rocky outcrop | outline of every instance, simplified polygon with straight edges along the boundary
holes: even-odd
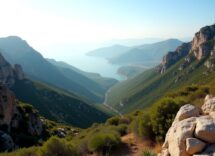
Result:
[[[29,134],[34,135],[32,136],[37,136],[41,135],[41,134],[43,130],[43,124],[40,118],[39,119],[39,114],[37,113],[31,113],[28,118],[28,123],[27,121],[28,126],[28,130],[27,130]]]
[[[178,61],[184,57],[185,57],[184,62],[180,65],[179,70],[183,70],[185,67],[189,65],[189,63],[193,61],[194,59],[201,60],[209,56],[209,57],[205,63],[205,64],[208,68],[215,67],[215,23],[214,25],[208,26],[201,28],[199,32],[196,33],[192,41],[192,42],[182,44],[182,45],[178,47],[175,51],[171,52],[169,52],[164,56],[162,61],[160,65],[158,67],[158,71],[161,73],[163,73],[170,67]]]
[[[176,49],[176,50],[172,52],[168,52],[167,55],[164,56],[161,63],[159,68],[159,72],[164,73],[166,70],[167,69],[172,65],[174,64],[183,57],[187,55],[189,52],[191,47],[191,43],[185,43],[183,44]]]
[[[24,72],[23,71],[21,65],[17,64],[14,65],[14,69],[15,77],[19,80],[21,80],[25,78]]]
[[[196,107],[189,104],[185,105],[184,106],[180,108],[172,125],[168,131],[166,135],[166,138],[162,148],[162,152],[161,155],[166,156],[170,155],[171,156],[180,156],[203,155],[210,155],[215,154],[215,108],[214,110],[215,104],[215,99],[211,95],[207,95],[205,99],[204,105],[200,108],[202,109]]]
[[[209,41],[215,40],[215,23],[214,25],[208,26],[201,28],[199,32],[196,33],[194,39],[193,37],[191,52],[193,52],[198,60],[200,60],[206,56],[210,54],[211,50],[213,49],[213,45],[212,44],[208,44],[208,40]]]
[[[0,151],[8,151],[13,149],[16,145],[16,141],[20,134],[22,133],[23,135],[30,136],[41,136],[43,131],[43,124],[38,112],[31,105],[25,104],[19,104],[16,99],[15,96],[6,86],[0,85]],[[15,135],[18,131],[19,135]],[[10,134],[14,134],[12,135],[10,137]]]
[[[16,104],[16,99],[14,95],[8,88],[4,86],[0,86],[0,125],[7,125],[5,126],[9,127],[15,111],[17,103]]]
[[[0,53],[0,83],[6,85],[10,87],[11,86],[14,84],[16,79],[20,80],[24,79],[25,75],[24,77],[24,74],[22,70],[22,67],[19,65],[18,64],[14,65],[14,69],[4,58]]]

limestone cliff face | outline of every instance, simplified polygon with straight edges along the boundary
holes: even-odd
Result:
[[[160,66],[160,70],[158,70],[162,73],[164,73],[166,70],[167,69],[176,62],[180,59],[188,54],[190,50],[191,46],[191,42],[189,43],[185,43],[180,46],[173,52],[168,52],[167,55],[164,56]]]
[[[0,125],[7,125],[9,127],[10,124],[14,114],[16,108],[17,102],[16,104],[16,99],[14,95],[7,87],[1,86],[0,87],[0,118],[1,116],[0,121]]]
[[[43,124],[38,112],[30,105],[21,105],[18,103],[16,98],[12,91],[10,91],[9,87],[11,87],[17,80],[21,80],[25,78],[25,76],[20,65],[16,64],[15,63],[14,67],[7,62],[1,54],[0,55],[0,142],[1,148],[0,146],[0,151],[4,151],[11,150],[16,146],[16,141],[13,140],[17,140],[16,135],[10,136],[10,134],[13,134],[17,132],[32,136],[39,136],[42,134],[43,130]]]
[[[194,53],[196,58],[199,60],[200,60],[210,54],[211,50],[212,50],[214,45],[210,44],[208,44],[208,40],[209,41],[215,40],[215,24],[213,25],[204,27],[200,29],[200,31],[196,33],[193,39],[192,44],[191,52],[193,52]]]
[[[168,52],[167,55],[164,56],[162,61],[158,68],[159,73],[163,73],[170,67],[182,58],[185,57],[183,64],[182,64],[180,69],[182,69],[194,59],[201,60],[208,57],[208,63],[207,60],[205,66],[209,67],[213,66],[215,63],[215,23],[214,25],[208,26],[201,28],[199,32],[196,33],[192,41],[192,42],[182,44],[182,45],[178,47],[175,51],[171,52]]]
[[[0,86],[0,142],[1,148],[0,146],[0,151],[4,151],[11,150],[16,146],[16,141],[13,140],[17,140],[17,136],[19,136],[20,135],[15,136],[16,132],[22,133],[27,136],[41,136],[43,131],[43,123],[39,115],[38,111],[34,109],[31,105],[25,104],[20,105],[17,101],[12,91],[10,91],[8,87],[1,85]],[[13,134],[11,137],[10,134]]]
[[[0,83],[3,84],[7,85],[8,86],[12,86],[15,82],[16,79],[20,80],[25,78],[23,77],[25,77],[21,66],[17,64],[12,67],[4,58],[0,53]]]

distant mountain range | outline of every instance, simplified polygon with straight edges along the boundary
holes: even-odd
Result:
[[[128,47],[119,45],[109,46],[111,47],[100,48],[89,52],[88,55],[98,57],[102,57],[108,59],[110,63],[117,64],[125,65],[136,64],[140,64],[146,66],[153,66],[159,63],[166,52],[169,51],[175,50],[177,46],[181,45],[183,42],[179,40],[175,39],[169,39],[167,40],[158,42],[150,44],[144,44],[136,46]]]
[[[28,45],[28,43],[20,38],[15,36],[12,36],[4,38],[0,38],[0,50],[3,56],[12,64],[20,64],[23,68],[23,69],[27,76],[33,79],[44,82],[68,91],[72,93],[86,98],[94,102],[102,102],[104,98],[105,93],[107,89],[117,82],[116,80],[99,77],[100,81],[97,84],[98,77],[94,80],[92,77],[90,78],[85,75],[70,68],[65,68],[61,66],[61,67],[54,65],[48,61],[38,52]],[[104,81],[104,86],[103,84]]]
[[[120,45],[112,45],[114,46],[105,47],[94,50],[87,53],[88,56],[103,57],[101,58],[112,59],[110,58],[118,56],[124,53],[130,49],[130,47],[128,47]]]

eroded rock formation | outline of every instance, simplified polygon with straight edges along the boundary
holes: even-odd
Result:
[[[163,73],[170,67],[178,61],[184,57],[185,57],[183,62],[180,66],[179,70],[181,70],[191,63],[194,59],[201,60],[205,58],[207,58],[207,60],[205,63],[205,65],[209,68],[214,67],[215,63],[215,23],[214,25],[208,26],[201,28],[199,32],[196,33],[192,41],[192,42],[182,44],[182,45],[178,47],[175,51],[171,52],[169,52],[164,56],[162,61],[158,68],[159,73]]]

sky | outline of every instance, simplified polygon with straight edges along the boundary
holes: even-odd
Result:
[[[77,44],[102,42],[113,39],[140,38],[147,38],[151,37],[162,38],[177,38],[192,37],[196,31],[203,26],[215,23],[215,14],[214,10],[215,4],[215,0],[0,0],[0,37],[15,35],[27,40],[32,46],[38,49],[42,49],[56,44]]]

